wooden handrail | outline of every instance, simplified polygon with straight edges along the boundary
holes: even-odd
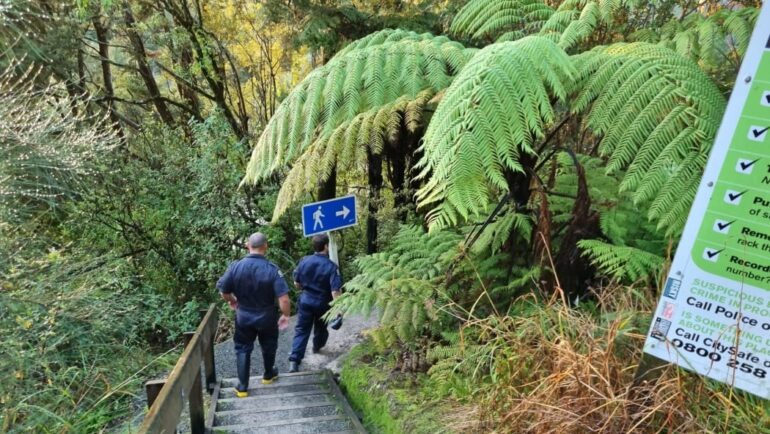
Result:
[[[149,410],[140,428],[138,433],[161,434],[174,434],[180,419],[184,400],[187,399],[190,408],[191,430],[193,434],[203,434],[205,430],[205,421],[203,403],[201,373],[201,363],[204,364],[206,383],[206,389],[210,392],[213,388],[216,381],[213,346],[218,324],[218,313],[214,304],[211,304],[195,332],[186,335],[187,344],[183,353],[168,377],[165,381],[152,381],[147,384]],[[160,392],[156,391],[160,386]],[[156,396],[153,401],[152,396]]]

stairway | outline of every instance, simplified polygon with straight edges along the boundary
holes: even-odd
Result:
[[[233,388],[237,383],[237,378],[224,379],[212,394],[211,410],[207,426],[211,428],[213,433],[269,434],[352,433],[365,434],[366,432],[334,380],[329,370],[320,371],[291,373],[282,373],[274,383],[269,385],[261,385],[261,377],[251,377],[249,383],[249,396],[245,398],[237,398]]]

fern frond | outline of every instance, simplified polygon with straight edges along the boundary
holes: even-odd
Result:
[[[369,313],[373,311],[379,311],[381,328],[390,331],[381,337],[384,343],[389,336],[406,343],[431,324],[431,320],[435,315],[429,306],[438,299],[443,303],[440,287],[448,265],[460,252],[459,246],[462,239],[460,235],[454,232],[445,231],[428,235],[420,227],[405,226],[397,233],[388,249],[382,252],[362,257],[356,260],[356,267],[361,271],[345,285],[345,293],[334,302],[330,315],[334,316],[339,312],[356,312]]]
[[[699,178],[725,108],[726,103],[719,90],[703,71],[689,60],[664,47],[644,43],[622,44],[599,48],[574,57],[579,73],[577,83],[578,94],[573,103],[573,112],[587,112],[583,125],[602,138],[600,154],[608,158],[608,171],[628,170],[621,183],[622,191],[634,191],[637,202],[655,198],[649,216],[655,219],[671,233],[679,232],[694,194],[693,186]]]
[[[500,42],[516,40],[527,35],[537,33],[548,18],[555,12],[541,0],[471,0],[457,14],[451,24],[450,33],[460,39],[468,39],[474,42],[490,42],[496,40]]]
[[[512,233],[517,233],[524,239],[529,239],[531,234],[533,223],[530,216],[524,214],[513,212],[509,210],[499,216],[497,220],[489,224],[481,234],[472,248],[474,252],[479,253],[488,250],[493,254],[497,253],[502,246],[509,238]]]
[[[279,106],[255,145],[242,183],[254,183],[267,178],[299,157],[317,140],[327,140],[343,123],[351,121],[357,115],[381,108],[403,97],[414,99],[423,91],[437,92],[447,87],[460,69],[476,52],[444,37],[400,31],[386,30],[365,38],[362,42],[354,43],[323,66],[310,73],[287,97]]]
[[[639,279],[648,277],[661,269],[664,259],[659,256],[637,248],[626,246],[617,246],[597,240],[583,240],[578,242],[579,248],[583,251],[583,255],[591,260],[592,264],[603,273],[614,278],[633,282]]]
[[[432,88],[419,93],[413,98],[403,96],[392,102],[359,114],[348,121],[343,122],[332,131],[319,137],[295,162],[282,183],[273,212],[274,222],[294,203],[316,189],[319,182],[327,180],[335,168],[341,171],[363,175],[360,169],[366,167],[366,148],[368,147],[376,154],[380,154],[385,140],[395,141],[401,123],[402,117],[406,118],[407,128],[413,131],[422,126],[423,112],[434,95]]]
[[[570,59],[556,44],[541,37],[528,37],[517,41],[494,44],[480,51],[466,66],[447,90],[434,115],[424,137],[423,156],[418,166],[422,169],[420,177],[428,178],[426,184],[417,192],[418,206],[433,208],[427,215],[431,230],[454,225],[473,216],[477,216],[486,209],[494,193],[509,190],[504,174],[523,170],[518,160],[522,154],[532,154],[534,143],[544,136],[547,128],[554,118],[551,96],[563,101],[574,72]]]

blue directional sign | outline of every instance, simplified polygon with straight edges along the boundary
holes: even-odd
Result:
[[[302,219],[304,236],[311,236],[320,233],[341,229],[347,227],[353,226],[357,224],[356,199],[354,195],[346,196],[304,205],[302,209]]]

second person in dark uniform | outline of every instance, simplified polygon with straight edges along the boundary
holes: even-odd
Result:
[[[296,287],[302,291],[298,304],[298,315],[291,354],[289,358],[290,364],[289,372],[297,372],[305,354],[311,331],[313,331],[313,352],[317,352],[326,344],[329,334],[326,321],[321,318],[330,308],[329,303],[341,294],[342,280],[338,266],[329,259],[328,253],[329,237],[323,233],[312,237],[314,254],[303,258],[295,270],[293,275]]]

